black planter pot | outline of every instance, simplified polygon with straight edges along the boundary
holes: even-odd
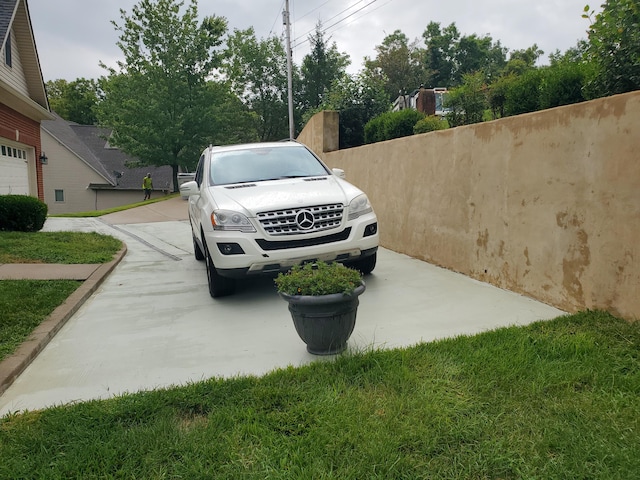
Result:
[[[291,314],[296,330],[301,339],[307,344],[307,352],[318,355],[333,355],[346,350],[347,342],[355,327],[357,308],[359,304],[358,296],[364,292],[365,288],[364,282],[361,286],[357,287],[351,295],[337,294],[314,296],[297,295],[293,296],[280,292],[281,297],[288,301]]]

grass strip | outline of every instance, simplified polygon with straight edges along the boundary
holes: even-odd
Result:
[[[105,263],[112,260],[115,253],[119,251],[122,246],[122,242],[114,237],[93,232],[8,232],[0,231],[0,263],[40,263],[87,264]]]
[[[78,218],[86,218],[97,217],[126,210],[133,208],[147,205],[168,200],[180,196],[180,193],[173,193],[141,202],[120,206],[114,207],[107,209],[82,212],[78,212],[58,214],[50,215],[53,217]]]
[[[81,282],[70,280],[2,280],[0,284],[0,361],[12,354],[29,336],[31,332],[74,292],[80,286]]]
[[[403,349],[357,352],[298,368],[281,369],[264,376],[209,380],[175,388],[124,395],[110,400],[92,401],[7,416],[0,420],[0,478],[124,478],[319,479],[485,479],[546,478],[635,479],[640,469],[640,325],[628,323],[603,312],[589,311],[523,327],[504,328],[477,335],[444,340]]]

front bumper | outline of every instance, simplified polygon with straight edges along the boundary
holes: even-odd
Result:
[[[376,214],[371,212],[345,224],[345,228],[337,231],[333,230],[313,235],[271,236],[267,238],[259,233],[250,233],[219,231],[205,232],[205,239],[214,264],[218,273],[224,277],[241,278],[249,275],[272,274],[290,269],[293,265],[310,261],[342,262],[354,260],[374,254],[377,250],[379,239]]]

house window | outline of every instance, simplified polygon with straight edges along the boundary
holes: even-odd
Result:
[[[60,189],[56,189],[55,192],[55,201],[58,202],[64,202],[64,191]]]
[[[5,64],[9,67],[13,66],[12,65],[12,61],[11,42],[11,32],[9,32],[6,39],[5,50]]]

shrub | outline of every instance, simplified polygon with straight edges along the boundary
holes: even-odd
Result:
[[[417,122],[414,126],[414,134],[426,133],[428,132],[450,128],[449,127],[447,120],[436,116],[427,116]]]
[[[360,272],[337,262],[328,263],[319,261],[313,264],[295,265],[288,273],[279,273],[275,281],[278,291],[290,295],[325,295],[341,293],[349,295],[363,282]]]
[[[0,195],[0,231],[12,231],[35,232],[41,230],[45,222],[48,210],[47,205],[34,197],[23,195]]]
[[[371,143],[403,137],[410,136],[414,134],[413,128],[417,122],[425,117],[425,114],[413,109],[406,109],[394,112],[386,112],[370,120],[365,126],[365,143]]]

